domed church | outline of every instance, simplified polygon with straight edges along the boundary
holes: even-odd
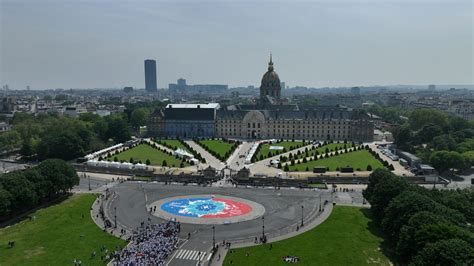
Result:
[[[256,105],[247,105],[239,104],[218,109],[216,113],[216,137],[231,138],[264,139],[299,139],[332,140],[371,141],[373,137],[373,123],[365,112],[347,107],[333,106],[288,104],[286,100],[281,98],[281,89],[279,76],[274,69],[274,64],[271,54],[267,72],[262,77],[260,89],[260,96]]]
[[[263,76],[261,81],[260,92],[260,98],[263,99],[269,96],[273,98],[279,99],[281,95],[281,89],[280,80],[278,75],[274,70],[273,62],[272,59],[272,55],[270,55],[270,60],[268,66],[268,70]]]

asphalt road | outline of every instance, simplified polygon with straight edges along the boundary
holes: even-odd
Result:
[[[265,207],[264,222],[266,236],[273,236],[280,235],[295,230],[296,225],[301,224],[302,210],[303,205],[303,217],[308,217],[319,209],[320,195],[322,201],[331,200],[331,193],[311,190],[287,189],[276,190],[272,189],[200,187],[199,186],[167,185],[152,183],[128,183],[118,184],[111,189],[115,192],[115,198],[108,207],[108,216],[114,218],[116,212],[118,224],[130,230],[139,226],[141,222],[148,222],[148,218],[153,224],[165,221],[148,213],[145,206],[160,199],[177,196],[210,194],[211,195],[221,195],[239,197],[260,203]],[[174,254],[168,265],[196,265],[199,260],[205,261],[213,244],[212,225],[182,224],[180,237],[182,241],[178,250]],[[225,225],[215,225],[215,240],[218,244],[223,241],[247,241],[262,235],[263,220],[259,218],[254,220]],[[192,238],[187,239],[188,232]]]

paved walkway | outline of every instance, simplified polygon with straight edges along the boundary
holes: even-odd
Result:
[[[112,192],[108,192],[108,198],[106,198],[106,193],[100,194],[93,204],[90,211],[91,217],[98,227],[111,234],[117,237],[122,239],[127,240],[131,234],[132,230],[124,226],[117,222],[117,227],[115,227],[115,222],[113,218],[108,214],[109,206],[115,196]],[[105,218],[112,223],[112,227],[105,228],[105,223],[100,214],[101,205],[104,210]],[[121,233],[122,229],[125,229],[125,234]]]
[[[371,143],[367,145],[378,154],[380,155],[381,159],[382,159],[388,162],[393,165],[395,170],[393,171],[392,172],[397,175],[402,176],[413,176],[415,175],[408,170],[403,167],[399,162],[400,161],[394,161],[382,153],[380,149],[378,148],[376,143]]]
[[[243,141],[241,145],[239,145],[239,146],[233,154],[226,162],[229,167],[233,169],[238,171],[239,170],[245,166],[245,158],[249,152],[254,142],[251,142]]]
[[[214,168],[218,170],[220,170],[225,167],[225,164],[215,157],[205,150],[199,145],[193,141],[191,140],[186,140],[185,142],[197,152],[201,154],[201,155],[206,161],[206,167],[209,165]]]

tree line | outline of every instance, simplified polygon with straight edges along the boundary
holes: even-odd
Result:
[[[474,190],[470,189],[444,190],[428,189],[415,185],[408,184],[405,178],[396,175],[385,169],[377,169],[369,176],[369,184],[362,194],[370,203],[372,212],[375,222],[379,224],[389,245],[394,249],[398,262],[403,265],[472,265],[474,261],[474,235],[472,225],[474,218]]]
[[[449,172],[452,169],[462,170],[470,168],[474,165],[474,122],[470,122],[461,118],[449,115],[441,111],[430,109],[417,109],[408,114],[408,120],[394,129],[392,132],[397,145],[400,149],[414,153],[425,162],[429,163],[441,173]]]
[[[74,118],[51,113],[52,114],[38,114],[36,115],[18,112],[10,119],[4,119],[13,126],[11,131],[0,134],[0,152],[16,150],[19,150],[23,158],[33,160],[44,160],[50,158],[58,158],[66,160],[70,160],[84,155],[93,151],[102,149],[114,144],[124,142],[130,139],[132,134],[140,134],[139,127],[147,124],[149,118],[155,108],[161,108],[165,103],[158,101],[143,103],[126,103],[124,112],[117,113],[104,117],[91,113],[86,113],[80,114],[78,118]]]
[[[74,168],[63,160],[55,159],[50,159],[42,162],[36,166],[28,169],[16,171],[0,175],[0,220],[5,220],[23,212],[27,211],[37,206],[42,203],[48,202],[65,194],[74,186],[79,184],[79,178]]]
[[[216,138],[212,138],[212,140],[219,140],[232,144],[232,145],[228,151],[227,150],[223,157],[221,154],[214,150],[209,147],[197,139],[192,140],[199,145],[205,150],[218,159],[223,162],[225,162],[228,157],[236,150],[241,143],[240,141],[234,140],[225,139],[225,138],[220,139]]]

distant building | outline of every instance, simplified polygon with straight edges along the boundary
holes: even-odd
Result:
[[[166,136],[165,131],[165,124],[163,110],[157,109],[150,115],[150,117],[147,124],[147,133],[149,136],[160,137],[164,137]]]
[[[66,108],[65,106],[64,113],[62,113],[66,116],[77,118],[80,114],[85,113],[87,112],[86,108],[82,106],[67,106]]]
[[[432,91],[436,90],[436,85],[431,84],[429,85],[428,86],[428,90]]]
[[[148,59],[144,61],[145,69],[145,89],[148,91],[156,91],[157,89],[157,78],[156,65],[156,61],[154,60]]]
[[[467,99],[463,100],[455,100],[451,102],[449,107],[448,112],[466,120],[470,121],[474,121],[474,100],[470,99]]]
[[[11,129],[10,125],[4,122],[0,122],[0,132],[5,132],[10,130]]]
[[[124,87],[123,91],[127,93],[129,93],[133,92],[133,87],[127,86],[129,87]]]
[[[215,137],[215,124],[216,112],[220,107],[220,105],[216,103],[210,103],[208,104],[168,104],[163,111],[164,119],[164,132],[165,136],[170,137],[192,138],[197,137]]]
[[[352,87],[351,90],[351,94],[358,96],[360,95],[360,87]]]
[[[286,99],[281,99],[281,84],[278,74],[274,71],[273,62],[270,57],[268,70],[263,76],[260,88],[260,96],[257,104],[246,105],[242,104],[232,105],[220,108],[219,104],[168,104],[163,110],[157,111],[150,118],[152,132],[162,132],[164,137],[181,137],[185,138],[204,137],[238,138],[249,139],[299,139],[372,141],[374,136],[374,124],[365,111],[346,107],[334,106],[324,106],[288,104]],[[157,123],[162,123],[161,128]]]
[[[0,112],[4,112],[6,113],[8,112],[12,112],[16,111],[16,99],[12,97],[4,97],[6,98],[2,98],[0,102]]]
[[[200,84],[190,85],[186,84],[186,80],[182,78],[178,79],[176,84],[170,83],[168,89],[169,87],[169,92],[175,94],[224,94],[226,93],[228,89],[228,85],[212,84]]]
[[[177,85],[180,86],[186,86],[186,80],[182,78],[181,78],[177,80]]]

